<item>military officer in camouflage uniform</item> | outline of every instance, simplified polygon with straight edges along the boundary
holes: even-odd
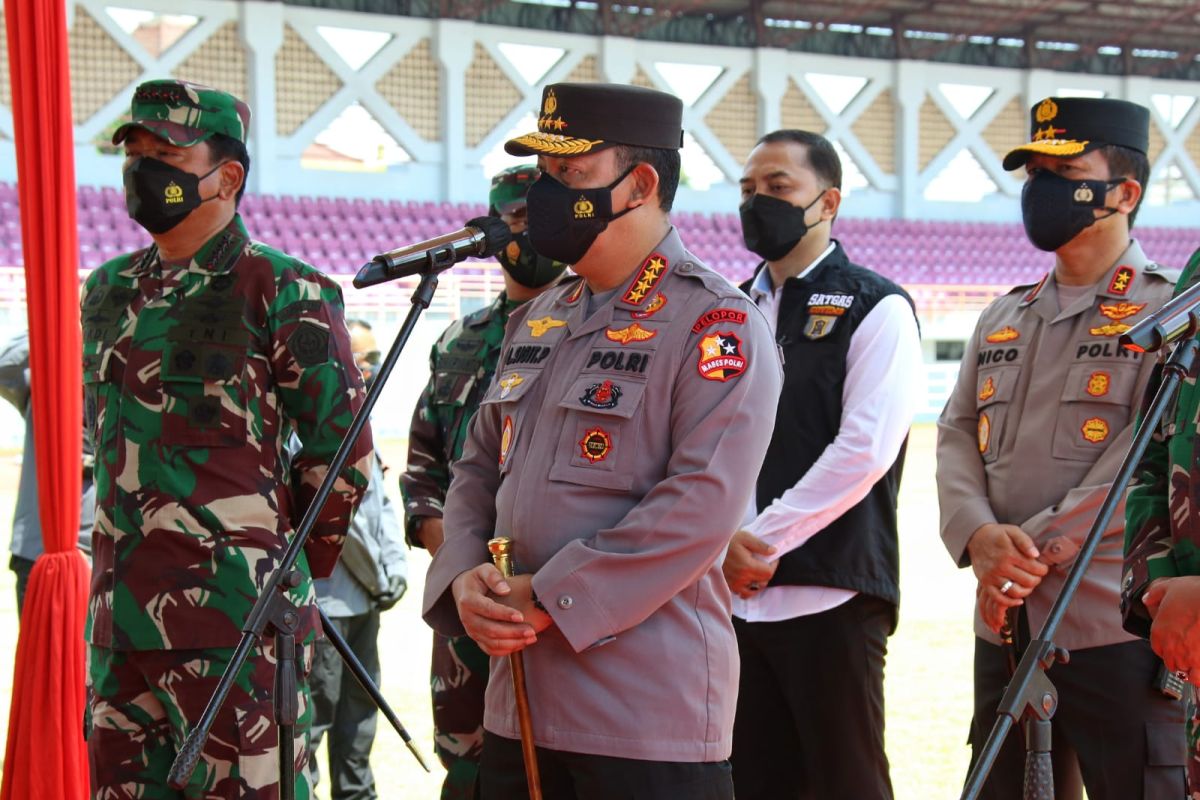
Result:
[[[133,96],[131,121],[118,128],[112,141],[125,147],[124,181],[129,214],[152,234],[152,247],[119,257],[97,268],[86,281],[82,301],[85,410],[96,453],[97,515],[93,538],[93,571],[86,630],[89,643],[89,746],[92,791],[96,797],[179,798],[165,785],[169,768],[185,734],[195,724],[240,639],[246,617],[328,469],[331,460],[364,396],[361,377],[353,362],[338,286],[309,265],[251,239],[236,212],[249,164],[245,140],[250,110],[229,93],[173,79],[140,84]],[[273,798],[279,796],[277,735],[272,713],[273,643],[268,637],[251,655],[217,718],[185,798]],[[319,626],[311,577],[329,576],[367,479],[373,445],[367,429],[339,478],[297,565],[304,579],[288,596],[300,609],[300,719],[296,729],[296,797],[310,797],[306,760],[310,706],[305,675]],[[294,429],[302,444],[289,469],[283,446]]]
[[[424,618],[443,635],[469,634],[492,658],[486,697],[480,779],[481,800],[528,798],[508,654],[523,653],[544,796],[559,799],[730,800],[733,791],[729,762],[739,663],[721,561],[730,531],[740,522],[769,441],[782,378],[778,354],[764,316],[744,295],[688,252],[668,220],[679,177],[683,103],[668,94],[636,87],[601,84],[553,84],[544,89],[538,131],[507,142],[510,155],[538,154],[542,176],[527,195],[531,242],[540,254],[571,264],[580,279],[562,283],[521,307],[509,320],[497,373],[474,418],[445,503],[445,539],[432,561],[425,588]],[[486,543],[493,535],[513,537],[520,574],[505,580],[491,563]]]
[[[1033,245],[1056,254],[1054,269],[1035,285],[1018,286],[985,309],[967,346],[957,383],[938,422],[937,469],[942,539],[957,565],[972,568],[978,581],[975,621],[975,715],[970,737],[975,758],[984,745],[1010,674],[1009,657],[1016,655],[1000,635],[1008,620],[1019,651],[1043,625],[1130,444],[1138,402],[1151,374],[1154,359],[1121,349],[1117,337],[1168,300],[1176,274],[1151,262],[1129,232],[1148,181],[1149,110],[1144,107],[1116,99],[1046,98],[1031,108],[1031,141],[1006,155],[1005,169],[1026,168],[1022,207],[1025,230]],[[1175,800],[1185,793],[1182,750],[1183,708],[1154,687],[1158,660],[1148,646],[1122,630],[1118,606],[1123,515],[1118,513],[1108,528],[1054,639],[1072,653],[1069,663],[1054,665],[1047,673],[1060,695],[1053,721],[1054,763],[1060,798],[1077,796],[1073,754],[1090,800]],[[1024,749],[1018,729],[1007,738],[980,796],[988,800],[1021,798]]]
[[[469,422],[494,376],[505,326],[512,311],[551,286],[567,266],[537,254],[531,247],[526,226],[526,192],[541,174],[532,164],[506,168],[492,178],[488,212],[505,220],[515,236],[498,258],[504,270],[505,290],[488,306],[462,318],[447,328],[431,352],[431,379],[422,394],[411,424],[407,470],[401,477],[409,542],[435,553],[443,540],[442,508],[450,480],[450,464],[461,456]],[[482,748],[484,691],[487,684],[488,658],[468,636],[445,637],[435,632],[431,669],[435,749],[447,773],[441,796],[442,800],[471,800],[475,795],[479,756]]]
[[[1193,687],[1200,686],[1200,625],[1196,611],[1200,606],[1200,518],[1195,500],[1200,491],[1197,425],[1200,418],[1200,392],[1195,369],[1183,382],[1143,457],[1126,501],[1126,540],[1121,605],[1126,630],[1136,635],[1149,638],[1151,646],[1170,670],[1184,673],[1193,686],[1189,691],[1193,704],[1187,732],[1187,761],[1191,797],[1200,799],[1200,717],[1197,713],[1198,691]],[[1177,293],[1200,281],[1200,251],[1194,253],[1179,281]],[[1147,390],[1144,402],[1149,403],[1158,384],[1157,375]]]

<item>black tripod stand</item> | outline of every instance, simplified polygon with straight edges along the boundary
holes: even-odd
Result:
[[[1200,350],[1200,341],[1191,336],[1178,341],[1163,367],[1162,380],[1068,576],[1041,629],[1027,647],[999,705],[997,720],[969,776],[961,800],[974,800],[978,795],[1014,722],[1023,720],[1026,745],[1024,800],[1054,800],[1054,788],[1051,755],[1051,719],[1058,705],[1057,692],[1045,673],[1056,662],[1068,662],[1069,652],[1053,644],[1053,637],[1080,584],[1107,527],[1164,413],[1183,379],[1190,374]]]
[[[300,584],[304,577],[294,566],[341,471],[344,467],[421,313],[430,305],[437,285],[437,275],[460,260],[450,248],[430,249],[412,300],[412,306],[368,393],[329,466],[328,474],[316,493],[279,564],[266,583],[243,628],[243,635],[203,714],[182,745],[169,774],[168,784],[177,790],[185,787],[194,771],[217,714],[226,699],[236,677],[256,644],[261,642],[268,627],[273,630],[277,663],[273,690],[275,719],[278,730],[281,799],[294,799],[295,780],[294,727],[299,716],[295,634],[300,614],[285,593]],[[325,634],[424,769],[430,771],[410,737],[358,659],[324,613],[320,612]]]

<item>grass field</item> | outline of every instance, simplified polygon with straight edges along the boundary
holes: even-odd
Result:
[[[900,501],[902,602],[899,629],[889,644],[886,680],[887,708],[887,746],[897,798],[901,800],[939,800],[958,797],[967,764],[966,732],[970,716],[973,579],[969,572],[954,568],[937,534],[937,503],[934,482],[934,426],[922,425],[913,428]],[[429,631],[418,614],[428,556],[422,550],[410,554],[410,589],[397,608],[384,615],[381,646],[383,665],[383,692],[435,771],[426,775],[382,719],[372,758],[380,796],[385,800],[421,800],[436,798],[442,775],[430,746],[432,734],[428,697]],[[0,568],[0,633],[10,652],[0,658],[0,720],[6,729],[17,628],[12,572]],[[0,520],[11,519],[20,454],[0,457]],[[382,448],[389,464],[398,469],[403,463],[404,442],[384,442]],[[389,489],[396,493],[394,468],[389,473]],[[318,787],[318,798],[328,799],[327,786]]]

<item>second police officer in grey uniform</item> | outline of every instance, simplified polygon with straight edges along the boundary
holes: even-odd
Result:
[[[543,787],[548,798],[608,798],[632,795],[663,800],[732,798],[728,761],[738,676],[737,650],[730,618],[730,593],[719,569],[723,548],[744,510],[770,436],[781,379],[779,359],[766,322],[754,304],[688,253],[667,219],[679,175],[683,104],[669,94],[633,87],[596,84],[559,84],[546,87],[537,132],[509,141],[512,155],[538,154],[543,176],[527,195],[531,240],[541,254],[572,265],[581,278],[554,288],[519,309],[510,320],[497,377],[474,419],[463,458],[456,465],[445,509],[445,540],[429,569],[424,606],[426,621],[445,634],[468,633],[495,657],[523,650]],[[527,798],[508,660],[493,657],[485,712],[485,740],[480,776],[483,800]],[[493,534],[513,537],[520,575],[505,581],[490,563],[486,543]]]
[[[1154,361],[1120,348],[1117,336],[1169,299],[1177,273],[1158,268],[1129,235],[1147,181],[1148,109],[1114,99],[1048,98],[1031,108],[1031,142],[1007,154],[1004,167],[1027,169],[1021,204],[1026,231],[1035,247],[1056,253],[1055,268],[1036,285],[1018,287],[992,303],[983,313],[968,344],[956,386],[939,421],[937,456],[942,539],[958,565],[972,567],[978,580],[975,661],[975,715],[970,738],[977,755],[991,727],[1010,671],[999,634],[1012,608],[1018,648],[1040,629],[1131,441],[1135,415]],[[1052,666],[1048,674],[1061,695],[1053,730],[1056,773],[1065,776],[1063,756],[1074,749],[1090,800],[1176,799],[1184,795],[1183,708],[1152,687],[1158,663],[1148,644],[1123,631],[1119,606],[1124,514],[1118,509],[1054,640],[1071,652],[1070,663]],[[988,798],[1020,798],[1022,791],[1023,747],[1019,730],[1009,736],[981,796]]]

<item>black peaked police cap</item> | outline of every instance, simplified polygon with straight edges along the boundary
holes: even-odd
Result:
[[[1127,147],[1145,154],[1148,150],[1149,128],[1149,110],[1145,107],[1128,101],[1104,98],[1066,98],[1048,97],[1031,108],[1031,142],[1014,149],[1004,157],[1003,166],[1005,170],[1013,170],[1025,164],[1034,153],[1060,157],[1075,157],[1107,145],[1117,145]]]
[[[570,157],[592,153],[617,144],[674,150],[682,147],[682,103],[679,98],[660,91],[627,85],[592,83],[559,83],[546,86],[543,92],[537,131],[509,140],[504,147],[509,154],[518,156],[539,155]]]

